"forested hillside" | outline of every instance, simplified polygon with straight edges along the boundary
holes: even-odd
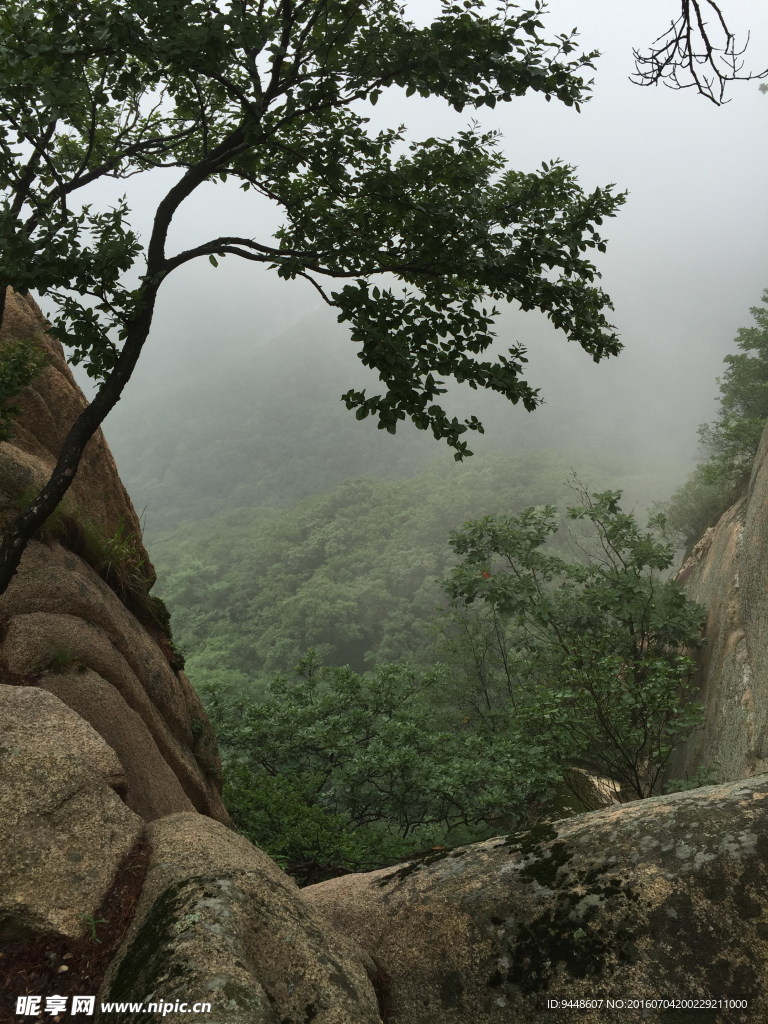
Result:
[[[308,316],[291,329],[257,341],[241,356],[216,351],[178,367],[175,373],[145,388],[141,401],[129,409],[118,407],[107,432],[138,509],[147,508],[147,533],[153,536],[186,520],[199,520],[231,508],[287,508],[306,496],[327,492],[349,477],[363,475],[373,466],[377,475],[392,478],[410,475],[437,456],[433,440],[410,429],[407,444],[392,443],[392,437],[344,411],[338,399],[346,381],[350,387],[360,376],[344,379],[350,363],[342,358],[350,344],[340,331],[330,332]]]
[[[291,669],[311,646],[325,663],[362,670],[373,663],[410,659],[421,663],[433,656],[427,626],[443,602],[435,580],[444,574],[449,564],[448,533],[473,516],[520,511],[529,504],[555,501],[562,495],[569,468],[563,457],[541,452],[535,456],[513,458],[489,457],[457,470],[449,459],[405,481],[350,479],[327,494],[307,499],[284,511],[239,507],[193,523],[184,524],[154,539],[153,554],[162,570],[160,591],[173,611],[175,636],[189,656],[188,669],[196,684],[227,680],[242,687],[275,671]]]
[[[585,480],[602,471],[606,482],[627,488],[631,500],[645,503],[666,497],[689,466],[685,455],[654,418],[640,419],[648,395],[633,387],[614,393],[603,386],[592,363],[579,352],[558,350],[559,341],[534,320],[524,325],[532,340],[532,377],[547,399],[533,414],[496,397],[454,386],[450,404],[459,418],[479,411],[487,432],[471,438],[475,456],[461,464],[446,456],[430,435],[402,422],[394,436],[347,411],[339,397],[348,388],[372,384],[344,330],[326,317],[308,315],[270,337],[235,339],[235,345],[218,346],[206,333],[194,338],[188,359],[140,382],[139,395],[129,394],[108,419],[105,431],[137,509],[145,511],[145,533],[155,549],[155,538],[185,521],[201,520],[232,508],[288,509],[304,497],[328,493],[348,479],[362,477],[380,481],[411,478],[433,466],[458,488],[463,474],[489,454],[536,459],[541,451],[557,451],[566,476],[572,466]],[[504,320],[500,340],[513,339],[521,322]],[[539,502],[534,484],[524,501]]]
[[[274,358],[265,361],[260,347],[236,365],[220,360],[205,375],[181,374],[160,404],[150,393],[143,415],[115,421],[113,442],[130,489],[147,508],[153,557],[191,680],[205,695],[226,758],[228,804],[239,825],[304,882],[409,856],[423,847],[483,838],[504,825],[581,808],[592,799],[563,775],[564,765],[588,767],[643,795],[653,792],[674,746],[698,721],[688,661],[675,662],[677,643],[696,644],[701,612],[659,589],[673,552],[640,528],[645,509],[668,495],[684,474],[650,431],[644,461],[622,436],[625,426],[610,408],[578,406],[584,395],[565,392],[563,404],[520,421],[489,408],[489,434],[474,457],[458,463],[411,428],[393,438],[352,417],[330,399],[352,367],[336,333],[323,334],[308,320],[271,341]],[[727,356],[720,418],[702,431],[702,440],[726,439],[716,450],[719,478],[748,466],[764,413],[764,311],[753,309],[758,327],[739,332],[737,346],[757,356]],[[672,537],[685,541],[715,509],[696,505],[694,489],[710,458],[669,505]],[[599,501],[601,523],[595,523],[588,493],[622,489],[624,507]],[[493,563],[518,575],[512,591],[497,590]],[[618,652],[637,682],[616,690]],[[562,529],[556,538],[545,525],[547,505],[557,506]],[[589,566],[602,528],[613,553]],[[587,512],[567,523],[566,508],[586,499]],[[578,521],[591,518],[599,533],[588,541]],[[530,580],[546,581],[540,611]],[[626,761],[626,750],[637,748],[644,758]],[[558,658],[547,653],[551,629]]]
[[[325,663],[362,670],[376,663],[407,659],[423,665],[435,659],[429,624],[444,601],[435,581],[449,566],[448,534],[475,516],[517,513],[527,506],[558,502],[568,495],[566,483],[573,470],[593,488],[622,487],[630,504],[644,508],[667,494],[675,480],[676,454],[667,452],[649,425],[649,448],[642,458],[627,438],[627,423],[617,420],[612,405],[588,405],[589,391],[560,389],[560,402],[532,413],[486,402],[482,410],[488,433],[473,440],[478,454],[460,463],[436,447],[432,438],[404,425],[394,437],[368,421],[358,422],[337,399],[344,386],[356,384],[362,373],[342,332],[307,318],[236,360],[209,359],[204,368],[182,367],[169,388],[166,378],[147,391],[140,409],[117,410],[108,434],[137,508],[145,510],[146,533],[159,574],[158,590],[172,610],[174,631],[195,686],[224,681],[240,688],[261,685],[276,671],[289,671],[311,646]],[[557,383],[558,366],[543,367],[544,379]]]
[[[563,763],[580,763],[601,727],[593,712],[566,685],[554,709],[539,686],[555,669],[546,658],[536,670],[496,612],[450,606],[443,583],[459,559],[450,537],[470,519],[516,517],[530,506],[573,505],[573,471],[592,491],[621,488],[639,517],[681,477],[677,453],[666,451],[651,425],[644,459],[611,404],[589,404],[590,389],[560,388],[561,403],[530,414],[487,406],[488,434],[475,440],[476,455],[459,463],[412,427],[391,436],[355,419],[334,398],[359,372],[337,333],[323,334],[309,320],[271,340],[269,360],[262,345],[236,363],[211,359],[206,373],[179,372],[171,389],[147,393],[141,413],[114,420],[110,435],[125,479],[146,515],[151,552],[160,576],[156,590],[169,605],[176,643],[217,727],[226,770],[225,800],[239,827],[304,882],[402,859],[422,849],[484,838],[517,823],[585,807],[563,780]],[[666,690],[656,673],[650,709],[636,693],[637,709],[629,715],[608,674],[594,698],[608,713],[608,728],[644,749],[631,722],[646,711],[659,729],[654,771],[666,761],[670,737],[693,727],[668,706],[687,676]],[[599,742],[607,764],[586,758],[593,769],[629,779],[636,766],[610,762],[614,746],[609,735]],[[580,525],[572,522],[548,549],[579,559],[567,537]],[[510,719],[510,693],[519,689],[529,710]],[[573,736],[542,725],[554,715],[571,724]],[[600,597],[595,612],[603,630],[612,612]],[[614,607],[631,607],[611,583]],[[548,379],[567,376],[566,369],[553,365]],[[584,616],[574,626],[579,637],[586,629]]]

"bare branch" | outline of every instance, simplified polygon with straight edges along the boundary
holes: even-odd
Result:
[[[749,34],[743,47],[738,49],[735,36],[729,29],[719,5],[713,0],[681,0],[681,11],[679,17],[671,23],[669,28],[656,39],[648,53],[633,50],[636,71],[629,79],[640,86],[656,85],[661,82],[670,89],[695,88],[697,92],[718,106],[725,103],[725,90],[728,82],[764,78],[768,76],[768,68],[758,73],[741,74],[745,63],[740,59],[748,46]],[[705,18],[708,12],[714,14],[714,29]]]
[[[229,253],[260,262],[277,262],[288,257],[298,257],[305,261],[309,258],[317,259],[319,254],[315,252],[284,250],[264,245],[247,238],[228,236],[222,236],[189,250],[184,251],[166,260],[163,267],[164,277],[179,266],[202,256],[214,256],[221,253]]]
[[[299,272],[297,276],[301,277],[308,281],[318,292],[325,303],[330,306],[337,306],[338,304],[332,299],[327,294],[320,284],[316,281],[308,274],[304,272]]]

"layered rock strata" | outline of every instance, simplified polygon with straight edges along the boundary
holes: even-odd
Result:
[[[31,541],[14,579],[0,599],[0,682],[33,684],[51,692],[99,732],[116,753],[126,776],[126,805],[146,820],[177,812],[195,810],[226,822],[228,817],[220,799],[220,765],[212,731],[198,699],[184,674],[171,664],[169,639],[150,617],[142,623],[109,584],[118,569],[108,562],[129,551],[139,597],[144,598],[155,576],[142,543],[140,525],[100,430],[89,442],[69,494],[45,531],[45,540]],[[0,345],[23,339],[45,350],[49,363],[15,402],[19,409],[11,439],[0,444],[0,518],[7,521],[47,480],[67,431],[86,403],[57,343],[46,331],[46,322],[32,299],[9,293],[0,338]]]

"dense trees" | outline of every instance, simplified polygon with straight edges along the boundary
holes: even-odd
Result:
[[[235,256],[270,267],[285,279],[304,277],[347,323],[361,359],[383,382],[381,395],[351,389],[345,402],[360,418],[372,415],[390,432],[406,417],[466,454],[465,431],[482,428],[474,415],[460,423],[439,405],[446,377],[495,391],[532,409],[539,398],[524,378],[522,349],[483,359],[491,343],[495,301],[542,311],[597,361],[621,348],[606,315],[611,303],[599,287],[589,253],[605,249],[598,227],[624,200],[611,186],[583,193],[570,167],[556,162],[526,175],[507,168],[495,135],[472,127],[453,138],[406,144],[401,128],[372,133],[362,110],[390,86],[441,98],[456,109],[488,107],[532,91],[577,107],[590,93],[583,75],[597,54],[578,54],[574,33],[545,39],[539,3],[527,11],[505,5],[488,15],[481,0],[445,1],[436,21],[420,29],[394,0],[231,0],[126,1],[8,0],[0,16],[0,181],[3,185],[0,212],[0,304],[7,285],[48,295],[59,305],[53,329],[100,384],[94,398],[70,430],[50,481],[6,529],[0,551],[0,591],[7,586],[27,541],[65,494],[86,443],[121,396],[150,333],[158,291],[169,274],[193,260]],[[277,205],[284,223],[273,239],[222,235],[176,253],[169,248],[170,224],[201,184],[231,178]],[[155,168],[175,168],[174,181],[156,208],[146,246],[130,225],[127,198],[98,211],[83,190],[103,178],[124,179]]]
[[[539,451],[534,454],[505,457],[480,456],[459,468],[440,459],[428,470],[401,481],[357,479],[296,504],[288,510],[241,507],[179,526],[153,538],[152,553],[161,567],[160,592],[173,610],[175,635],[187,653],[190,677],[199,685],[217,680],[251,690],[279,671],[289,671],[311,646],[328,665],[348,665],[359,672],[377,663],[410,659],[427,666],[433,659],[429,626],[442,597],[437,581],[453,562],[447,534],[472,517],[522,510],[533,501],[559,502],[569,470],[568,454]],[[594,479],[607,480],[607,471],[590,463]],[[322,477],[315,475],[316,489],[322,489]]]
[[[690,732],[699,718],[694,702],[693,661],[683,652],[699,646],[704,613],[668,575],[675,552],[657,536],[664,522],[656,518],[642,531],[633,515],[621,511],[620,492],[589,493],[579,486],[580,504],[566,509],[566,522],[588,526],[585,536],[570,539],[579,561],[554,552],[550,542],[560,528],[555,507],[530,508],[518,517],[488,517],[467,525],[452,537],[452,547],[462,559],[446,580],[447,591],[459,606],[467,674],[475,679],[474,709],[481,718],[526,721],[530,738],[543,737],[556,764],[578,766],[616,781],[627,799],[652,796],[675,745]],[[473,623],[468,610],[479,601],[488,611]]]
[[[208,711],[218,730],[225,768],[225,802],[240,830],[284,864],[303,885],[350,870],[369,870],[438,847],[484,839],[523,820],[537,819],[537,796],[548,797],[559,775],[557,765],[545,761],[543,747],[516,744],[511,736],[492,736],[472,725],[457,705],[445,699],[442,674],[393,664],[360,675],[347,668],[320,668],[310,655],[293,674],[275,679],[263,701],[233,697],[216,687],[206,695]]]
[[[620,350],[592,256],[606,248],[599,227],[624,201],[611,185],[584,194],[571,168],[557,161],[525,175],[507,167],[495,135],[473,126],[453,137],[410,142],[401,128],[372,132],[364,112],[391,85],[473,111],[532,91],[576,107],[590,96],[585,76],[596,54],[578,54],[574,33],[545,39],[539,0],[527,11],[505,4],[489,14],[481,0],[445,1],[433,24],[417,28],[394,0],[166,0],[7,0],[0,15],[0,321],[7,287],[44,294],[57,306],[53,330],[99,385],[93,400],[71,428],[47,486],[5,528],[0,553],[0,592],[8,585],[26,544],[67,491],[88,440],[120,398],[150,334],[157,295],[168,275],[193,261],[236,257],[263,265],[285,279],[303,278],[349,327],[362,363],[382,381],[378,395],[355,386],[344,395],[348,408],[392,433],[407,418],[464,456],[467,432],[483,429],[474,414],[458,420],[441,405],[447,379],[495,392],[532,410],[540,399],[526,379],[523,348],[490,356],[496,303],[540,311],[597,361]],[[230,802],[243,828],[309,877],[496,830],[503,814],[514,822],[551,808],[564,771],[578,763],[614,774],[638,796],[652,792],[671,744],[690,726],[680,703],[687,693],[689,667],[674,645],[693,640],[695,615],[657,578],[667,556],[607,498],[583,514],[597,527],[616,528],[614,555],[635,567],[628,574],[575,566],[533,545],[552,531],[532,513],[523,577],[550,573],[548,588],[528,588],[529,618],[501,585],[492,561],[510,552],[485,545],[480,593],[469,585],[479,533],[453,581],[456,602],[487,600],[507,689],[477,688],[472,674],[419,672],[403,664],[366,674],[305,664],[295,678],[277,679],[262,704],[235,703],[219,691],[210,698],[226,753]],[[207,641],[217,674],[236,682],[294,656],[319,633],[335,658],[363,663],[407,647],[408,601],[435,569],[414,539],[387,561],[387,577],[371,580],[350,541],[351,517],[320,534],[305,523],[289,544],[268,513],[231,509],[223,520],[231,562],[241,518],[254,556],[207,578],[199,590],[189,561],[168,587],[193,606],[188,625]],[[229,180],[277,206],[284,224],[272,237],[222,233],[175,252],[169,242],[171,224],[200,186]],[[131,225],[128,198],[97,209],[88,188],[104,179],[124,180],[163,167],[174,179],[155,210],[145,246]],[[6,401],[40,366],[24,347],[7,351],[0,369],[0,399]],[[248,570],[266,585],[259,604],[276,618],[258,619],[238,591]],[[237,664],[225,666],[215,646],[222,618],[238,628]],[[369,500],[370,536],[382,542],[393,519]],[[330,564],[330,571],[313,575],[311,592],[290,592],[284,582]],[[569,637],[559,648],[531,630],[531,623]],[[596,736],[603,752],[622,747],[620,761],[592,756]],[[378,600],[403,598],[392,621]],[[627,647],[626,632],[639,626],[642,617],[641,641]],[[305,629],[286,643],[286,625]]]

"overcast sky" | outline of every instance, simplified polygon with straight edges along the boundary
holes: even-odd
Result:
[[[718,108],[695,93],[631,85],[632,46],[644,49],[666,28],[680,6],[676,0],[553,0],[546,24],[549,35],[579,26],[583,48],[600,50],[592,99],[579,113],[532,95],[491,111],[455,113],[437,101],[426,101],[391,90],[371,112],[374,126],[404,122],[412,138],[449,134],[466,126],[471,116],[503,133],[503,149],[514,169],[531,170],[556,156],[576,166],[584,188],[613,183],[629,192],[628,204],[604,228],[610,246],[600,261],[604,285],[616,304],[614,319],[627,349],[619,358],[597,366],[531,313],[505,319],[500,341],[522,341],[530,346],[533,383],[542,383],[547,403],[573,406],[574,425],[601,409],[603,429],[610,432],[610,421],[636,417],[638,438],[652,422],[658,435],[687,457],[696,453],[695,426],[713,414],[717,375],[737,329],[750,323],[748,309],[768,286],[768,198],[766,194],[768,99],[753,82],[731,84],[728,104]],[[229,258],[216,271],[205,262],[182,269],[164,285],[153,335],[108,436],[136,409],[141,393],[174,375],[181,359],[191,372],[204,372],[206,357],[248,352],[255,341],[273,335],[316,308],[314,292],[304,283],[286,284],[256,266]],[[173,225],[172,244],[182,249],[224,233],[248,234],[260,239],[279,222],[265,206],[232,186],[203,188]],[[752,29],[746,64],[756,71],[768,66],[768,4],[744,0],[722,0],[728,19],[741,38]],[[171,171],[127,183],[137,223],[146,229],[153,204],[174,179]],[[438,7],[429,0],[417,0],[411,6],[420,21]],[[323,324],[334,321],[333,312],[319,305],[314,313]]]

